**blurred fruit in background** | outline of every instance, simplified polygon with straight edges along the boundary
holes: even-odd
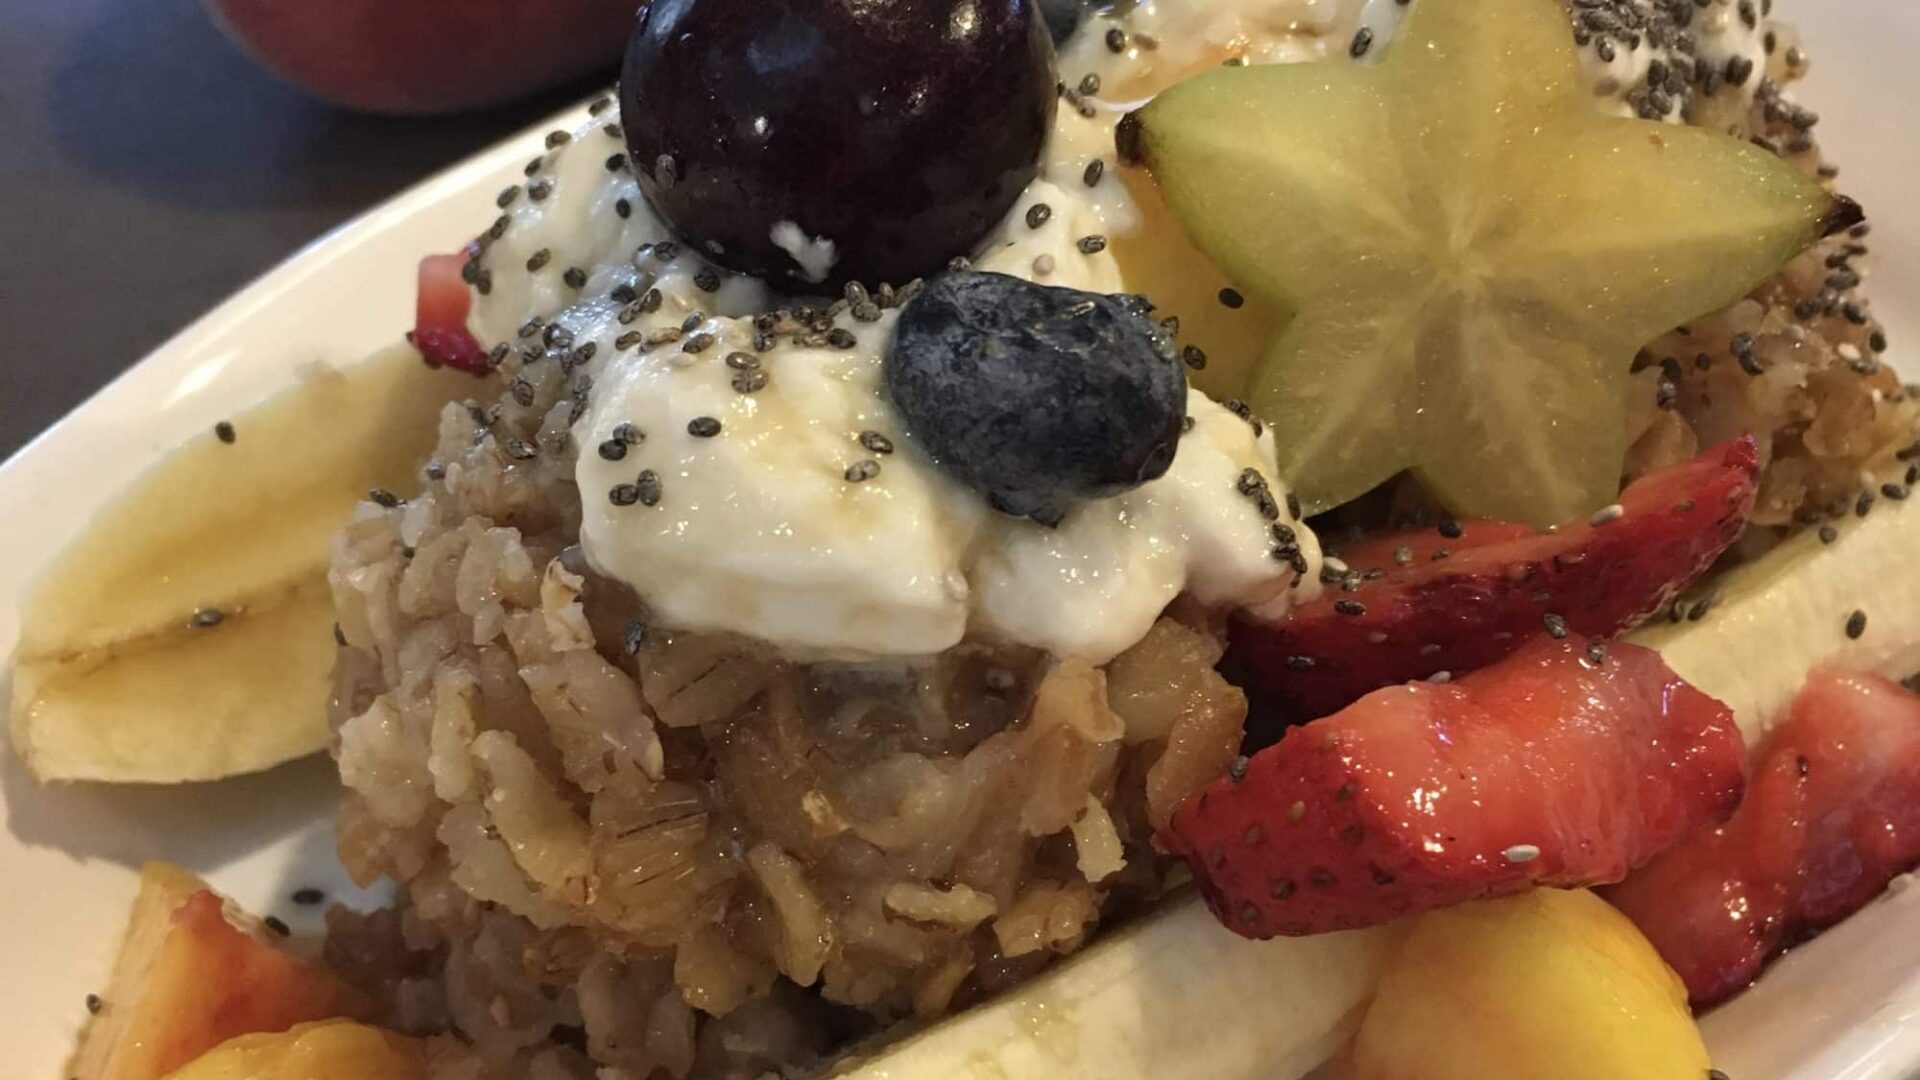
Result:
[[[624,48],[639,0],[207,0],[207,7],[248,53],[276,74],[323,99],[350,108],[391,115],[432,115],[503,103],[606,67],[609,77]]]

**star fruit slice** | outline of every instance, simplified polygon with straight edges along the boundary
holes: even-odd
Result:
[[[1637,350],[1656,336],[1735,301],[1825,234],[1859,221],[1860,211],[1759,147],[1702,129],[1601,116],[1581,78],[1563,6],[1553,0],[1419,0],[1377,67],[1338,62],[1217,69],[1172,87],[1121,125],[1122,150],[1145,162],[1195,243],[1247,293],[1297,314],[1269,345],[1252,384],[1252,403],[1275,427],[1282,472],[1314,511],[1352,499],[1404,469],[1412,469],[1457,514],[1546,524],[1578,518],[1614,500],[1625,454],[1628,369]]]

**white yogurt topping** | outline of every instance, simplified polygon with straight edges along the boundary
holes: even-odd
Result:
[[[741,394],[725,357],[752,346],[751,316],[777,304],[763,283],[722,272],[716,290],[710,267],[651,216],[629,172],[608,173],[606,156],[622,148],[610,107],[552,152],[507,209],[508,227],[487,253],[492,288],[476,302],[472,325],[484,343],[512,339],[530,316],[558,322],[594,348],[592,405],[576,426],[585,554],[598,569],[635,587],[663,626],[746,633],[799,653],[852,657],[933,654],[975,634],[1102,662],[1139,640],[1167,604],[1184,591],[1211,605],[1259,607],[1269,617],[1318,592],[1319,547],[1305,526],[1294,525],[1308,567],[1304,579],[1275,555],[1271,525],[1235,484],[1245,469],[1257,470],[1285,505],[1270,438],[1194,390],[1188,400],[1193,423],[1167,475],[1123,495],[1078,506],[1056,530],[999,514],[921,454],[884,395],[880,371],[895,312],[867,324],[842,316],[852,348],[783,343],[759,356],[767,386]],[[1083,181],[1089,161],[1111,161],[1113,123],[1157,87],[1234,55],[1258,64],[1346,57],[1363,27],[1372,36],[1363,63],[1386,49],[1404,9],[1396,0],[1143,0],[1127,17],[1128,45],[1113,53],[1097,17],[1064,47],[1059,70],[1070,87],[1093,73],[1099,90],[1063,102],[1038,178],[974,256],[978,268],[1104,293],[1127,290],[1110,252],[1083,253],[1080,238],[1128,233],[1139,223],[1122,183]],[[1653,59],[1649,45],[1600,66],[1591,47],[1581,52],[1601,108],[1618,111]],[[1703,57],[1764,55],[1727,0],[1715,0],[1695,28]],[[809,274],[823,279],[832,267],[833,245],[794,226],[772,237]],[[615,505],[609,490],[635,483],[644,468],[658,481],[658,504]],[[625,423],[646,436],[615,462],[595,451]],[[694,314],[715,343],[696,354],[683,351],[683,322]],[[719,434],[701,438],[688,431],[696,417],[719,420]],[[875,431],[893,444],[889,454],[861,445],[861,434]],[[1052,210],[1039,229],[1024,222],[1035,202]],[[850,480],[848,468],[871,460],[879,473]],[[564,284],[566,269],[586,272],[584,288]]]

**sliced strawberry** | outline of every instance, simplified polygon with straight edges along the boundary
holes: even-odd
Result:
[[[1668,851],[1605,895],[1632,918],[1682,977],[1696,1006],[1711,1005],[1742,989],[1786,946],[1843,918],[1876,896],[1892,878],[1920,864],[1920,698],[1883,678],[1824,670],[1815,673],[1797,697],[1786,722],[1769,737],[1760,776],[1732,822]]]
[[[1805,870],[1801,860],[1807,834],[1805,778],[1792,756],[1775,755],[1763,762],[1734,818],[1723,826],[1700,833],[1659,856],[1602,895],[1631,917],[1683,980],[1695,1005],[1703,1006],[1724,999],[1748,985],[1784,941]]]
[[[1375,539],[1345,553],[1349,579],[1275,623],[1244,621],[1235,625],[1230,669],[1291,720],[1304,720],[1329,714],[1373,690],[1446,671],[1458,674],[1483,668],[1508,654],[1557,616],[1572,632],[1605,638],[1630,628],[1656,611],[1719,556],[1742,532],[1755,497],[1759,465],[1755,442],[1747,436],[1632,484],[1621,496],[1619,509],[1544,535],[1511,523],[1477,522],[1440,531]]]
[[[472,299],[462,271],[470,256],[464,253],[430,256],[421,260],[417,281],[416,320],[412,341],[430,367],[447,367],[483,375],[490,370],[487,355],[466,325]]]
[[[1691,833],[1726,818],[1740,798],[1745,750],[1729,709],[1683,682],[1649,649],[1540,637],[1495,666],[1449,684],[1421,683],[1377,691],[1335,715],[1289,731],[1280,742],[1256,755],[1238,778],[1223,779],[1178,810],[1160,840],[1187,859],[1215,912],[1229,928],[1248,937],[1307,934],[1372,925],[1416,912],[1545,885],[1580,886],[1611,882]]]

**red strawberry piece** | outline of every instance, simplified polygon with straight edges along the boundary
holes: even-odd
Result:
[[[1711,1005],[1742,989],[1786,946],[1837,922],[1878,895],[1892,878],[1920,864],[1920,697],[1881,677],[1822,670],[1813,675],[1765,746],[1762,769],[1746,801],[1729,824],[1680,844],[1607,892],[1607,898],[1634,920],[1683,979],[1696,1006]]]
[[[1749,985],[1785,939],[1805,871],[1802,859],[1806,836],[1807,784],[1797,762],[1790,754],[1767,757],[1752,781],[1740,809],[1728,824],[1697,834],[1661,855],[1602,894],[1631,918],[1683,980],[1696,1007],[1721,1001]]]
[[[1345,554],[1349,584],[1336,585],[1276,623],[1241,621],[1234,626],[1230,670],[1292,720],[1325,716],[1373,690],[1445,671],[1458,674],[1488,666],[1546,627],[1597,637],[1613,636],[1645,620],[1716,559],[1743,531],[1755,497],[1760,460],[1752,437],[1743,437],[1628,486],[1615,509],[1544,535],[1512,523],[1478,522],[1368,541]]]
[[[1231,930],[1246,936],[1302,935],[1378,924],[1408,914],[1545,885],[1571,887],[1619,881],[1633,867],[1732,812],[1742,790],[1745,749],[1729,709],[1682,681],[1649,649],[1539,637],[1499,664],[1450,684],[1420,683],[1377,691],[1335,715],[1298,728],[1176,811],[1160,841],[1188,861],[1214,911]]]
[[[469,259],[468,253],[424,257],[420,264],[417,281],[416,320],[412,341],[429,365],[485,374],[490,368],[487,355],[466,325],[471,305],[471,292],[463,276],[463,269]]]

